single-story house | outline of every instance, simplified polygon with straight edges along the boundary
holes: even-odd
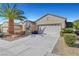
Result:
[[[60,16],[54,15],[53,14],[47,14],[38,19],[38,20],[35,21],[38,27],[38,29],[41,29],[43,33],[44,32],[44,33],[48,33],[48,34],[51,33],[52,34],[52,32],[57,32],[57,31],[60,31],[62,29],[66,27],[66,18]],[[40,31],[40,30],[39,31]]]

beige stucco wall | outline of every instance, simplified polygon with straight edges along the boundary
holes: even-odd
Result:
[[[31,31],[33,31],[31,32],[37,31],[37,26],[35,22],[30,22]]]
[[[22,26],[22,31],[25,31],[26,29],[25,25],[26,27],[26,23],[23,23]]]
[[[30,22],[19,23],[21,24],[23,28],[21,29],[24,31],[28,31],[27,27],[29,27],[29,30],[30,32],[37,31],[37,26],[35,22],[29,21]]]
[[[1,31],[4,33],[8,33],[8,22],[4,22],[6,23],[3,23],[1,27]]]
[[[61,24],[61,27],[64,28],[65,28],[65,20],[67,19],[59,17],[50,15],[48,15],[40,19],[36,22],[37,24],[37,25],[50,24]]]
[[[6,34],[9,34],[8,29],[9,25],[8,27],[8,22],[4,22],[6,23],[3,23],[1,27],[1,31]],[[22,30],[21,25],[14,25],[14,32],[21,32]],[[18,29],[18,30],[17,31],[17,29]]]

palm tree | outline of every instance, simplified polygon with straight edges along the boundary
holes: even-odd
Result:
[[[27,17],[25,17],[21,15],[25,13],[21,10],[16,8],[16,4],[12,7],[8,4],[6,4],[5,8],[2,8],[1,6],[0,11],[0,16],[3,17],[7,18],[9,20],[8,23],[8,27],[9,25],[8,30],[9,34],[14,34],[14,19],[21,20],[25,19]]]

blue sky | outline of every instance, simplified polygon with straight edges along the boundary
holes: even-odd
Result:
[[[38,19],[42,16],[48,13],[53,14],[60,16],[62,16],[66,18],[67,18],[68,21],[73,21],[79,19],[79,4],[75,3],[29,3],[31,4],[27,3],[20,3],[18,4],[17,2],[17,8],[23,10],[24,12],[24,16],[25,16],[29,19],[27,20],[31,20],[34,21]],[[0,22],[3,22],[3,20],[1,16],[0,18]],[[2,4],[3,6],[7,4]],[[15,4],[10,4],[12,6]],[[4,21],[5,21],[5,20],[4,19]]]

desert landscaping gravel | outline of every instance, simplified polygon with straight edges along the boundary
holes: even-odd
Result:
[[[53,50],[53,53],[59,56],[79,56],[79,40],[76,41],[76,45],[73,47],[68,47],[65,43],[63,37],[61,37],[58,41]]]

